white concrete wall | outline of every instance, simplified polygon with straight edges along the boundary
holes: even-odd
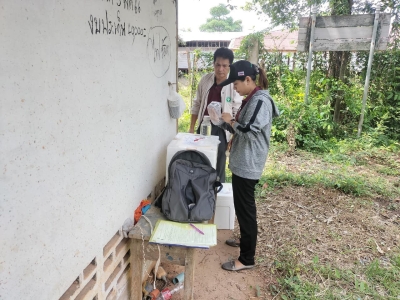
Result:
[[[56,1],[34,0],[14,0],[0,3],[0,232],[0,299],[58,299],[94,257],[113,236],[127,217],[131,216],[140,201],[148,195],[165,173],[166,146],[176,133],[176,121],[170,118],[167,105],[168,81],[175,82],[176,72],[176,10],[174,1],[100,0],[60,0]],[[118,24],[125,27],[125,32],[114,30]]]

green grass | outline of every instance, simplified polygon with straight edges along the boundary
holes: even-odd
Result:
[[[398,160],[399,152],[388,151],[388,149],[372,148],[367,151],[361,148],[358,152],[352,149],[353,152],[344,152],[349,148],[343,146],[339,147],[328,154],[321,154],[297,150],[294,162],[296,165],[290,169],[281,161],[285,159],[287,148],[286,142],[283,144],[273,144],[270,151],[267,163],[260,181],[259,187],[266,183],[268,187],[267,191],[275,188],[292,185],[309,187],[314,186],[322,186],[326,188],[338,190],[346,194],[357,196],[382,196],[391,199],[399,197],[400,193],[400,177],[389,180],[384,176],[400,176],[400,166]],[[258,188],[257,194],[260,198],[265,194],[265,190]]]
[[[370,139],[366,138],[367,139],[351,139],[338,141],[337,143],[331,143],[332,147],[328,153],[324,153],[321,155],[325,161],[332,163],[336,163],[348,165],[368,165],[372,163],[376,163],[385,166],[388,171],[388,175],[399,175],[400,164],[396,159],[400,154],[400,143],[394,142],[386,146],[372,145]]]
[[[297,264],[296,255],[293,250],[282,252],[277,260],[273,264],[272,271],[278,275],[278,284],[272,284],[268,287],[272,295],[281,297],[277,299],[367,299],[399,299],[400,291],[400,255],[394,256],[384,263],[376,259],[366,265],[355,264],[353,268],[344,270],[328,264],[323,264],[319,262],[318,256],[315,256],[312,263],[305,265]]]
[[[190,91],[189,87],[186,87],[182,85],[179,85],[179,93],[183,98],[185,102],[186,106],[186,108],[184,112],[178,121],[178,132],[187,132],[189,131],[191,115],[190,112],[191,99],[190,101]]]
[[[179,117],[178,124],[178,132],[187,132],[189,131],[191,115],[190,114],[188,108],[186,108],[184,112],[180,118]]]
[[[355,174],[344,167],[340,168],[322,169],[312,172],[307,172],[291,173],[286,167],[274,163],[268,164],[260,180],[260,186],[267,182],[269,189],[290,185],[299,186],[303,186],[307,187],[320,185],[331,189],[335,189],[347,194],[351,194],[357,196],[371,196],[378,195],[392,198],[400,195],[400,188],[395,186],[381,177],[370,177],[368,174],[364,175]],[[262,191],[259,191],[259,196],[262,196]]]
[[[399,176],[400,174],[400,170],[397,166],[396,168],[392,167],[384,166],[386,167],[382,167],[377,170],[380,173],[384,175]]]

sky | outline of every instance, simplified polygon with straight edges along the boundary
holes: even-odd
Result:
[[[178,25],[180,30],[190,28],[192,32],[199,31],[200,25],[206,23],[207,18],[211,17],[209,8],[217,6],[221,3],[223,4],[227,4],[227,0],[180,0],[178,3]],[[255,12],[245,12],[239,8],[245,4],[246,0],[232,0],[228,3],[239,7],[228,15],[235,20],[242,20],[243,30],[245,32],[257,30],[260,30],[268,27],[268,23],[260,19]]]

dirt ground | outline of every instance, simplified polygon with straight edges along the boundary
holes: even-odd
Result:
[[[331,265],[342,270],[354,268],[355,265],[366,266],[375,259],[384,265],[390,264],[390,257],[395,253],[400,253],[400,199],[390,199],[383,196],[369,197],[357,197],[345,194],[339,191],[322,187],[287,186],[270,191],[266,189],[257,203],[258,239],[256,254],[256,265],[254,269],[235,272],[229,272],[222,269],[221,264],[232,258],[238,258],[239,249],[226,245],[224,240],[238,235],[238,226],[236,221],[234,230],[218,230],[218,245],[207,250],[198,250],[196,260],[194,299],[199,300],[227,299],[234,300],[263,299],[267,300],[280,299],[279,293],[271,294],[270,287],[276,284],[278,274],[273,274],[276,262],[287,263],[297,272],[297,266],[312,264],[316,257],[321,264]],[[316,160],[311,161],[303,156],[279,157],[279,162],[287,167],[298,166],[291,171],[299,172],[304,164],[308,164],[307,171],[313,168],[328,169],[335,167]],[[362,166],[355,168],[354,173],[367,173],[371,176],[379,177],[390,182],[395,182],[395,187],[400,185],[400,176],[385,176],[377,172],[380,166],[369,163],[370,168]],[[184,267],[163,264],[170,280],[183,271]],[[335,282],[320,276],[307,279],[321,286],[325,290]],[[172,300],[182,300],[181,295],[175,294]],[[319,295],[319,299],[324,299],[324,295]]]
[[[261,289],[268,285],[268,280],[257,268],[250,270],[245,270],[237,272],[229,272],[222,269],[221,264],[227,261],[231,258],[237,258],[239,255],[239,248],[231,247],[225,244],[225,240],[233,236],[233,230],[218,230],[217,237],[218,241],[218,245],[206,250],[199,249],[196,254],[196,263],[194,290],[194,300],[219,299],[245,300],[250,299],[267,299],[265,298],[257,298],[257,289]],[[163,264],[164,269],[167,271],[170,282],[175,276],[184,271],[184,267]],[[182,300],[181,295],[177,294],[171,299],[178,300]]]

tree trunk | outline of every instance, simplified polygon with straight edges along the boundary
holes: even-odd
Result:
[[[190,55],[190,51],[185,52],[187,53],[187,57],[188,69],[188,74],[191,74],[191,62]]]
[[[292,67],[292,71],[296,70],[295,69],[296,61],[296,56],[297,58],[296,51],[293,56]]]
[[[329,67],[328,71],[329,77],[333,78],[340,81],[345,82],[348,69],[350,55],[350,51],[338,51],[336,52],[329,52]],[[343,115],[342,112],[345,108],[344,97],[344,90],[339,90],[336,94],[332,95],[333,102],[331,104],[334,111],[333,119],[335,123],[341,123],[343,119]],[[353,0],[334,0],[330,2],[332,9],[332,15],[350,15],[352,11],[353,4]]]
[[[252,46],[249,50],[249,61],[254,64],[258,64],[259,56],[259,42],[257,37],[253,37],[252,43],[253,42]]]
[[[341,123],[343,119],[343,115],[342,112],[345,108],[344,97],[344,92],[343,90],[339,90],[336,95],[335,99],[334,112],[334,118],[333,118],[335,123]],[[338,68],[338,69],[339,74],[338,79],[344,83],[345,83],[346,79],[345,77],[347,73],[347,69],[349,61],[350,53],[349,51],[341,51],[340,54],[340,68]]]

